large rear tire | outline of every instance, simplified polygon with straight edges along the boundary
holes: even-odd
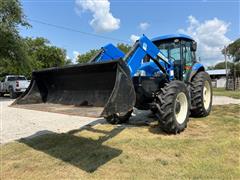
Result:
[[[112,116],[105,117],[106,121],[111,124],[118,124],[127,123],[129,121],[129,117],[130,118],[133,111],[132,109],[131,111],[129,111],[126,115],[122,116],[119,116],[115,114],[111,115]]]
[[[204,117],[209,115],[211,111],[212,105],[212,90],[211,79],[207,72],[202,71],[198,73],[195,76],[192,81],[191,92],[191,116],[196,117]]]
[[[161,127],[162,130],[168,133],[175,134],[182,132],[187,126],[187,122],[189,121],[189,116],[190,102],[189,93],[187,88],[183,82],[176,80],[166,84],[167,85],[163,88],[162,88],[157,97],[156,104],[158,110],[156,114],[156,115],[159,119],[159,123]]]

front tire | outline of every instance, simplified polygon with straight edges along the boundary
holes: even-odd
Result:
[[[156,114],[156,115],[159,119],[159,123],[163,131],[168,132],[166,133],[176,134],[181,132],[187,127],[187,123],[189,120],[189,108],[190,110],[189,94],[187,88],[183,82],[175,80],[176,81],[173,81],[168,84],[163,88],[161,90],[157,97],[156,105],[158,110]]]
[[[105,117],[106,121],[111,124],[118,124],[127,123],[129,121],[129,117],[130,118],[133,111],[132,109],[131,111],[129,111],[126,115],[122,116],[119,116],[115,114],[111,115],[112,116]]]
[[[202,71],[198,73],[195,76],[192,81],[191,92],[191,116],[196,117],[205,117],[209,115],[211,111],[212,105],[212,90],[211,79],[207,72]]]

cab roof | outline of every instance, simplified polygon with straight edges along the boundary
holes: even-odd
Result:
[[[171,39],[179,38],[180,39],[184,39],[192,41],[193,41],[195,40],[191,37],[187,35],[183,34],[169,34],[167,35],[159,36],[155,38],[152,39],[153,42],[164,40]]]

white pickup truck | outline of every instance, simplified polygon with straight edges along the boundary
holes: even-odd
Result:
[[[4,94],[8,93],[10,94],[10,98],[15,98],[26,90],[30,83],[26,78],[25,76],[19,75],[8,75],[1,81],[0,86],[0,96],[4,96]]]

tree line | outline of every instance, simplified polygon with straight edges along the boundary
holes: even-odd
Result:
[[[30,78],[32,71],[55,66],[63,66],[72,62],[66,58],[66,50],[52,45],[48,40],[42,37],[32,38],[29,37],[25,38],[21,37],[19,32],[19,28],[31,28],[31,26],[28,22],[22,8],[21,3],[17,0],[9,0],[5,1],[1,1],[0,4],[0,78],[8,74],[22,74]]]
[[[77,60],[78,63],[85,63],[89,61],[90,59],[96,55],[99,50],[100,52],[100,49],[94,49],[90,50],[87,52],[83,54],[78,55]],[[131,46],[127,44],[122,43],[118,43],[117,46],[122,52],[127,53],[131,48]]]
[[[0,1],[0,78],[8,74],[21,74],[26,76],[30,79],[32,70],[39,70],[44,68],[55,67],[59,67],[70,64],[72,63],[71,59],[67,58],[65,49],[57,47],[51,44],[50,41],[45,38],[41,37],[33,38],[28,37],[26,38],[21,37],[19,32],[19,28],[32,28],[23,12],[22,6],[19,0],[6,0]],[[94,49],[82,54],[77,57],[77,63],[83,63],[88,61],[97,53],[98,49]],[[118,44],[118,46],[123,52],[127,52],[131,47],[128,45],[122,44]]]

